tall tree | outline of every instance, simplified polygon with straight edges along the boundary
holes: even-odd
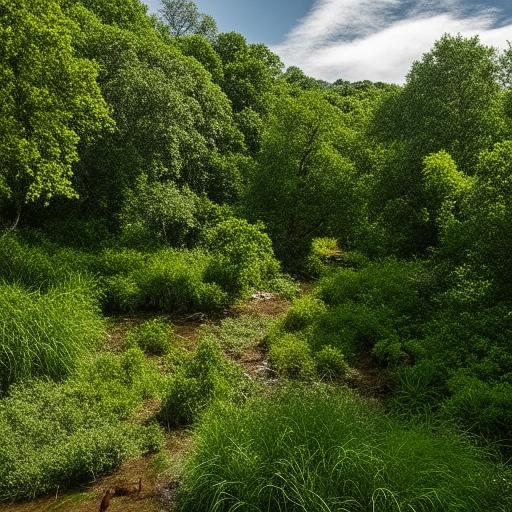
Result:
[[[304,257],[308,250],[311,239],[320,236],[335,236],[345,241],[349,238],[358,206],[357,175],[354,164],[339,152],[337,146],[345,137],[343,114],[337,107],[331,105],[319,91],[307,91],[297,97],[287,96],[276,98],[263,135],[262,149],[257,156],[257,164],[247,198],[250,216],[265,222],[276,246],[277,253],[285,260],[296,263]]]
[[[0,0],[0,46],[3,50],[0,55],[0,193],[14,204],[16,209],[15,226],[20,218],[22,208],[25,203],[41,200],[46,203],[56,196],[77,197],[72,185],[73,167],[78,159],[77,148],[81,138],[90,138],[109,124],[108,110],[96,81],[98,69],[92,61],[77,57],[73,47],[73,37],[79,28],[62,13],[59,0]]]
[[[168,27],[173,36],[180,36],[190,34],[201,34],[208,38],[215,37],[217,30],[217,25],[214,18],[199,11],[194,1],[188,0],[162,0],[162,7],[159,12],[161,21]]]
[[[428,154],[444,150],[450,153],[461,170],[470,172],[481,150],[491,147],[501,134],[502,124],[498,79],[498,67],[494,48],[483,45],[478,37],[468,38],[444,35],[420,61],[414,63],[408,75],[406,84],[402,92],[395,97],[391,110],[386,112],[393,120],[391,135],[397,135],[408,144],[410,153],[415,155],[418,163]]]

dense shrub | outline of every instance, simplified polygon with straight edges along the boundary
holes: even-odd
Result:
[[[232,218],[220,223],[205,232],[205,245],[213,253],[213,257],[208,267],[207,275],[209,279],[218,283],[233,296],[245,296],[254,288],[264,286],[271,279],[279,275],[279,264],[274,256],[271,240],[262,230],[262,226],[249,224],[246,220]]]
[[[227,360],[214,340],[207,337],[200,341],[195,354],[191,357],[185,360],[183,365],[173,377],[168,392],[158,416],[160,421],[169,427],[179,425],[187,425],[195,421],[208,405],[216,401],[221,401],[238,398],[244,386],[243,376],[239,367]]]
[[[345,376],[349,368],[346,362],[343,354],[340,350],[330,346],[325,346],[315,354],[316,366],[317,374],[321,377],[327,379],[338,379]]]
[[[171,344],[171,338],[173,331],[171,325],[158,318],[146,321],[136,327],[128,333],[126,340],[127,346],[139,346],[145,353],[155,355],[163,355],[169,352]]]
[[[133,273],[134,280],[140,290],[139,301],[139,308],[165,312],[176,311],[209,311],[221,309],[229,302],[229,295],[215,282],[207,281],[207,268],[211,261],[211,256],[199,250],[187,251],[178,251],[169,249],[154,253],[147,261],[145,267],[139,269]]]
[[[5,393],[8,387],[13,383],[36,377],[49,377],[53,379],[63,379],[76,367],[78,361],[95,347],[103,335],[103,322],[99,314],[96,301],[85,287],[89,282],[83,283],[76,279],[66,285],[51,289],[45,293],[28,291],[17,285],[0,284],[0,394]]]
[[[122,220],[123,240],[132,243],[136,241],[135,245],[140,246],[141,241],[146,245],[153,245],[155,240],[177,247],[185,245],[197,238],[200,228],[197,218],[197,207],[198,197],[188,188],[179,189],[173,181],[163,183],[157,182],[149,183],[147,177],[143,177],[138,183],[134,190],[129,193],[125,201],[121,216]]]
[[[156,373],[149,368],[140,351],[130,351],[118,356],[105,355],[90,363],[84,364],[77,376],[63,383],[37,382],[24,386],[14,386],[9,396],[0,402],[0,501],[33,498],[38,495],[55,492],[74,485],[87,482],[113,470],[123,461],[142,452],[157,450],[163,445],[162,431],[154,425],[147,427],[122,420],[140,406],[144,397],[155,395],[154,380]]]
[[[319,316],[325,313],[327,309],[324,303],[319,299],[310,295],[306,295],[294,301],[291,308],[289,309],[283,322],[283,328],[288,331],[298,331],[303,329],[310,325],[317,320]]]
[[[310,346],[306,338],[298,334],[287,333],[271,340],[269,352],[269,359],[272,365],[280,375],[287,378],[304,379],[309,379],[314,377],[315,373],[315,364]]]
[[[194,449],[186,464],[179,510],[211,511],[246,510],[275,510],[319,512],[346,510],[389,512],[406,509],[436,512],[444,510],[452,512],[508,511],[512,503],[512,477],[510,470],[490,463],[485,455],[464,438],[441,429],[434,430],[421,424],[401,424],[385,416],[347,391],[329,391],[322,387],[288,390],[270,398],[256,398],[239,407],[227,405],[216,408],[204,417],[195,432]]]
[[[190,250],[161,249],[155,252],[145,254],[131,250],[109,251],[103,254],[100,263],[106,276],[103,280],[105,291],[105,305],[109,311],[125,311],[146,310],[167,312],[176,311],[208,311],[220,309],[228,303],[228,294],[215,282],[206,282],[206,271],[212,257],[201,250]]]
[[[362,303],[370,307],[378,307],[384,304],[399,316],[421,314],[423,318],[427,312],[424,298],[429,285],[428,275],[422,263],[414,261],[410,262],[390,260],[379,263],[373,263],[358,271],[347,269],[341,269],[335,273],[322,279],[319,285],[320,295],[329,305],[339,305],[349,301]]]
[[[342,256],[342,252],[338,246],[338,241],[334,238],[314,238],[311,243],[311,249],[306,261],[306,271],[313,277],[319,277],[334,269],[340,263]]]

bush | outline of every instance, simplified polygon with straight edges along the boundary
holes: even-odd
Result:
[[[378,307],[385,305],[398,316],[419,314],[423,320],[429,309],[425,301],[426,293],[430,285],[428,276],[422,262],[409,262],[390,260],[381,263],[373,263],[359,271],[347,269],[342,269],[322,279],[319,284],[320,297],[329,305],[339,305],[350,301],[364,304],[370,307]]]
[[[316,365],[316,369],[319,376],[326,379],[330,379],[330,380],[343,378],[347,374],[349,367],[345,360],[344,356],[340,350],[330,346],[326,346],[315,354]]]
[[[390,512],[400,510],[467,512],[488,510],[506,512],[512,504],[512,475],[509,468],[492,464],[485,455],[463,437],[441,429],[435,429],[419,424],[402,424],[387,417],[347,391],[332,391],[320,386],[314,389],[288,389],[272,397],[257,397],[240,406],[225,405],[217,407],[203,418],[194,434],[194,448],[186,462],[178,510],[189,511],[269,510],[323,512],[346,510]]]
[[[64,378],[75,368],[78,362],[98,344],[104,333],[104,325],[99,313],[96,301],[84,287],[89,284],[76,280],[68,285],[52,289],[45,293],[29,292],[17,285],[0,284],[0,394],[4,394],[11,384],[36,377],[47,377],[57,380]]]
[[[207,275],[209,280],[218,283],[233,296],[242,297],[250,293],[253,288],[262,287],[270,280],[279,275],[279,264],[275,258],[270,238],[262,230],[262,225],[252,225],[241,219],[231,218],[205,231],[205,246],[213,253],[213,257],[208,267]]]
[[[283,323],[283,328],[292,332],[301,330],[307,327],[317,320],[319,316],[325,313],[327,309],[324,303],[319,299],[310,295],[306,295],[296,300],[288,311]]]
[[[149,367],[140,351],[132,350],[118,356],[104,355],[80,368],[79,374],[64,383],[38,382],[12,388],[9,397],[0,401],[0,501],[32,499],[36,496],[56,492],[78,484],[87,483],[101,475],[110,472],[127,459],[143,452],[158,450],[163,444],[163,433],[156,425],[145,426],[133,424],[123,420],[140,407],[144,398],[154,396],[156,372]]]
[[[126,341],[127,346],[139,346],[145,353],[155,355],[163,355],[168,353],[171,345],[170,340],[173,333],[172,327],[164,321],[160,319],[152,319],[141,324],[128,333]]]
[[[243,385],[241,370],[237,366],[226,359],[216,342],[208,338],[204,338],[200,342],[194,355],[186,360],[181,368],[173,378],[168,392],[158,416],[160,422],[169,427],[180,425],[187,425],[193,423],[206,408],[213,402],[233,399],[238,397]]]
[[[141,310],[168,312],[209,311],[221,309],[228,303],[228,295],[218,284],[206,281],[205,274],[212,257],[200,250],[186,250],[164,249],[146,254],[124,249],[116,251],[105,251],[98,262],[98,270],[104,275],[103,282],[105,298],[104,302],[107,310],[130,312]]]
[[[145,175],[139,181],[134,191],[129,193],[123,206],[121,217],[124,242],[135,242],[135,246],[140,246],[140,241],[156,240],[175,247],[183,246],[191,243],[197,238],[199,231],[199,225],[197,219],[197,205],[198,197],[186,187],[181,189],[171,181],[164,183],[157,182],[149,183]]]
[[[148,260],[145,267],[138,270],[132,275],[140,290],[139,307],[143,309],[166,312],[173,311],[211,311],[218,310],[227,305],[229,296],[216,282],[208,282],[205,276],[208,266],[211,261],[210,256],[199,250],[189,251],[178,251],[169,249],[160,251],[152,255]]]
[[[306,268],[309,274],[313,277],[319,277],[334,269],[340,262],[342,257],[342,252],[338,246],[338,241],[334,238],[316,238],[312,240],[310,253],[306,261]]]
[[[315,364],[310,346],[305,338],[296,334],[286,333],[271,341],[269,352],[269,360],[280,376],[288,378],[301,379],[311,379],[315,373]]]
[[[487,438],[497,441],[506,446],[510,453],[512,438],[512,385],[508,383],[486,383],[475,377],[466,376],[463,371],[458,373],[447,382],[452,396],[442,404],[442,411],[445,416],[456,421],[464,427],[469,428],[474,432]]]

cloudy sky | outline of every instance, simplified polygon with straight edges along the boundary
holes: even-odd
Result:
[[[469,36],[479,34],[483,42],[504,48],[507,40],[512,40],[512,0],[197,0],[200,9],[213,15],[217,20],[222,31],[236,30],[246,35],[250,41],[260,41],[269,45],[282,58],[286,65],[296,65],[310,75],[327,80],[342,78],[354,81],[366,79],[390,82],[402,82],[412,62],[421,56],[444,32],[459,33]],[[147,0],[152,10],[156,10],[159,0]]]

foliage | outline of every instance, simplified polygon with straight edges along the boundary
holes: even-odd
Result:
[[[279,375],[285,378],[311,380],[315,375],[315,364],[310,346],[306,338],[300,334],[286,333],[276,338],[271,340],[268,356],[271,363]]]
[[[152,184],[148,183],[147,177],[143,177],[138,183],[134,190],[129,192],[121,213],[122,225],[126,240],[128,236],[140,238],[150,244],[152,239],[177,247],[190,244],[198,235],[199,226],[198,217],[199,198],[187,188],[180,190],[173,182],[161,183],[157,182]]]
[[[159,421],[169,427],[190,424],[197,420],[200,414],[213,402],[229,400],[239,398],[243,389],[243,378],[239,367],[225,358],[216,342],[212,339],[204,338],[200,342],[194,355],[186,360],[183,365],[172,378],[167,394],[161,409],[158,414]]]
[[[70,282],[67,285],[51,289],[45,293],[37,292],[29,292],[17,285],[0,284],[0,395],[4,395],[12,384],[37,377],[46,377],[57,380],[63,379],[72,372],[80,360],[86,356],[100,341],[104,332],[104,326],[99,314],[96,301],[83,286],[88,283]]]
[[[21,0],[14,2],[3,0],[1,4],[2,16],[0,43],[3,49],[0,65],[1,98],[0,121],[0,153],[3,163],[0,181],[3,185],[0,190],[15,204],[19,216],[23,203],[41,200],[46,204],[56,196],[77,197],[72,181],[74,166],[79,158],[77,149],[81,138],[90,139],[108,126],[110,121],[107,108],[96,81],[98,68],[92,60],[78,57],[74,51],[73,38],[78,28],[63,13],[58,0]]]
[[[341,351],[333,347],[325,346],[315,354],[317,374],[323,378],[332,380],[341,378],[345,376],[349,368]]]
[[[318,387],[314,389],[288,389],[271,398],[257,397],[241,407],[228,405],[214,409],[202,419],[194,435],[195,447],[186,464],[179,510],[231,510],[241,507],[257,510],[285,510],[332,511],[344,509],[367,511],[391,511],[409,509],[428,511],[447,510],[454,511],[507,510],[512,500],[511,477],[509,469],[491,464],[484,453],[475,448],[467,439],[440,428],[435,429],[421,424],[402,424],[384,415],[347,391]]]
[[[125,460],[140,453],[159,449],[163,443],[162,432],[153,425],[146,427],[121,420],[142,404],[142,397],[151,393],[153,379],[141,353],[132,351],[118,356],[103,356],[96,361],[85,365],[75,377],[61,384],[56,385],[50,382],[35,382],[26,386],[14,386],[9,397],[0,401],[0,432],[3,441],[0,450],[0,501],[31,498],[77,484],[84,483],[113,470]]]
[[[267,281],[277,276],[279,272],[279,264],[274,256],[271,239],[263,232],[263,226],[250,224],[245,220],[232,218],[220,223],[205,232],[205,245],[212,252],[214,256],[209,265],[207,275],[210,279],[218,283],[233,296],[246,296],[254,288],[264,286]]]
[[[173,333],[172,326],[161,319],[155,318],[154,319],[146,321],[136,327],[128,333],[126,340],[126,346],[137,346],[142,349],[145,353],[160,356],[168,353],[171,347],[171,343],[170,339]]]
[[[261,151],[256,157],[257,168],[249,185],[246,197],[248,212],[251,218],[264,220],[275,245],[278,256],[290,264],[300,262],[307,254],[312,239],[321,235],[345,238],[350,234],[355,213],[358,209],[357,178],[354,163],[337,149],[339,143],[347,138],[342,111],[332,105],[318,91],[309,91],[296,96],[281,95],[273,102],[271,115],[264,131]]]
[[[317,318],[319,316],[326,312],[327,309],[324,303],[319,299],[310,295],[306,295],[293,302],[292,306],[288,311],[284,319],[283,324],[284,329],[291,332],[301,330],[312,324]]]
[[[191,33],[200,34],[213,38],[216,34],[217,27],[215,21],[211,16],[200,13],[194,1],[187,0],[162,0],[162,6],[159,12],[161,21],[167,26],[173,36],[180,36]]]

